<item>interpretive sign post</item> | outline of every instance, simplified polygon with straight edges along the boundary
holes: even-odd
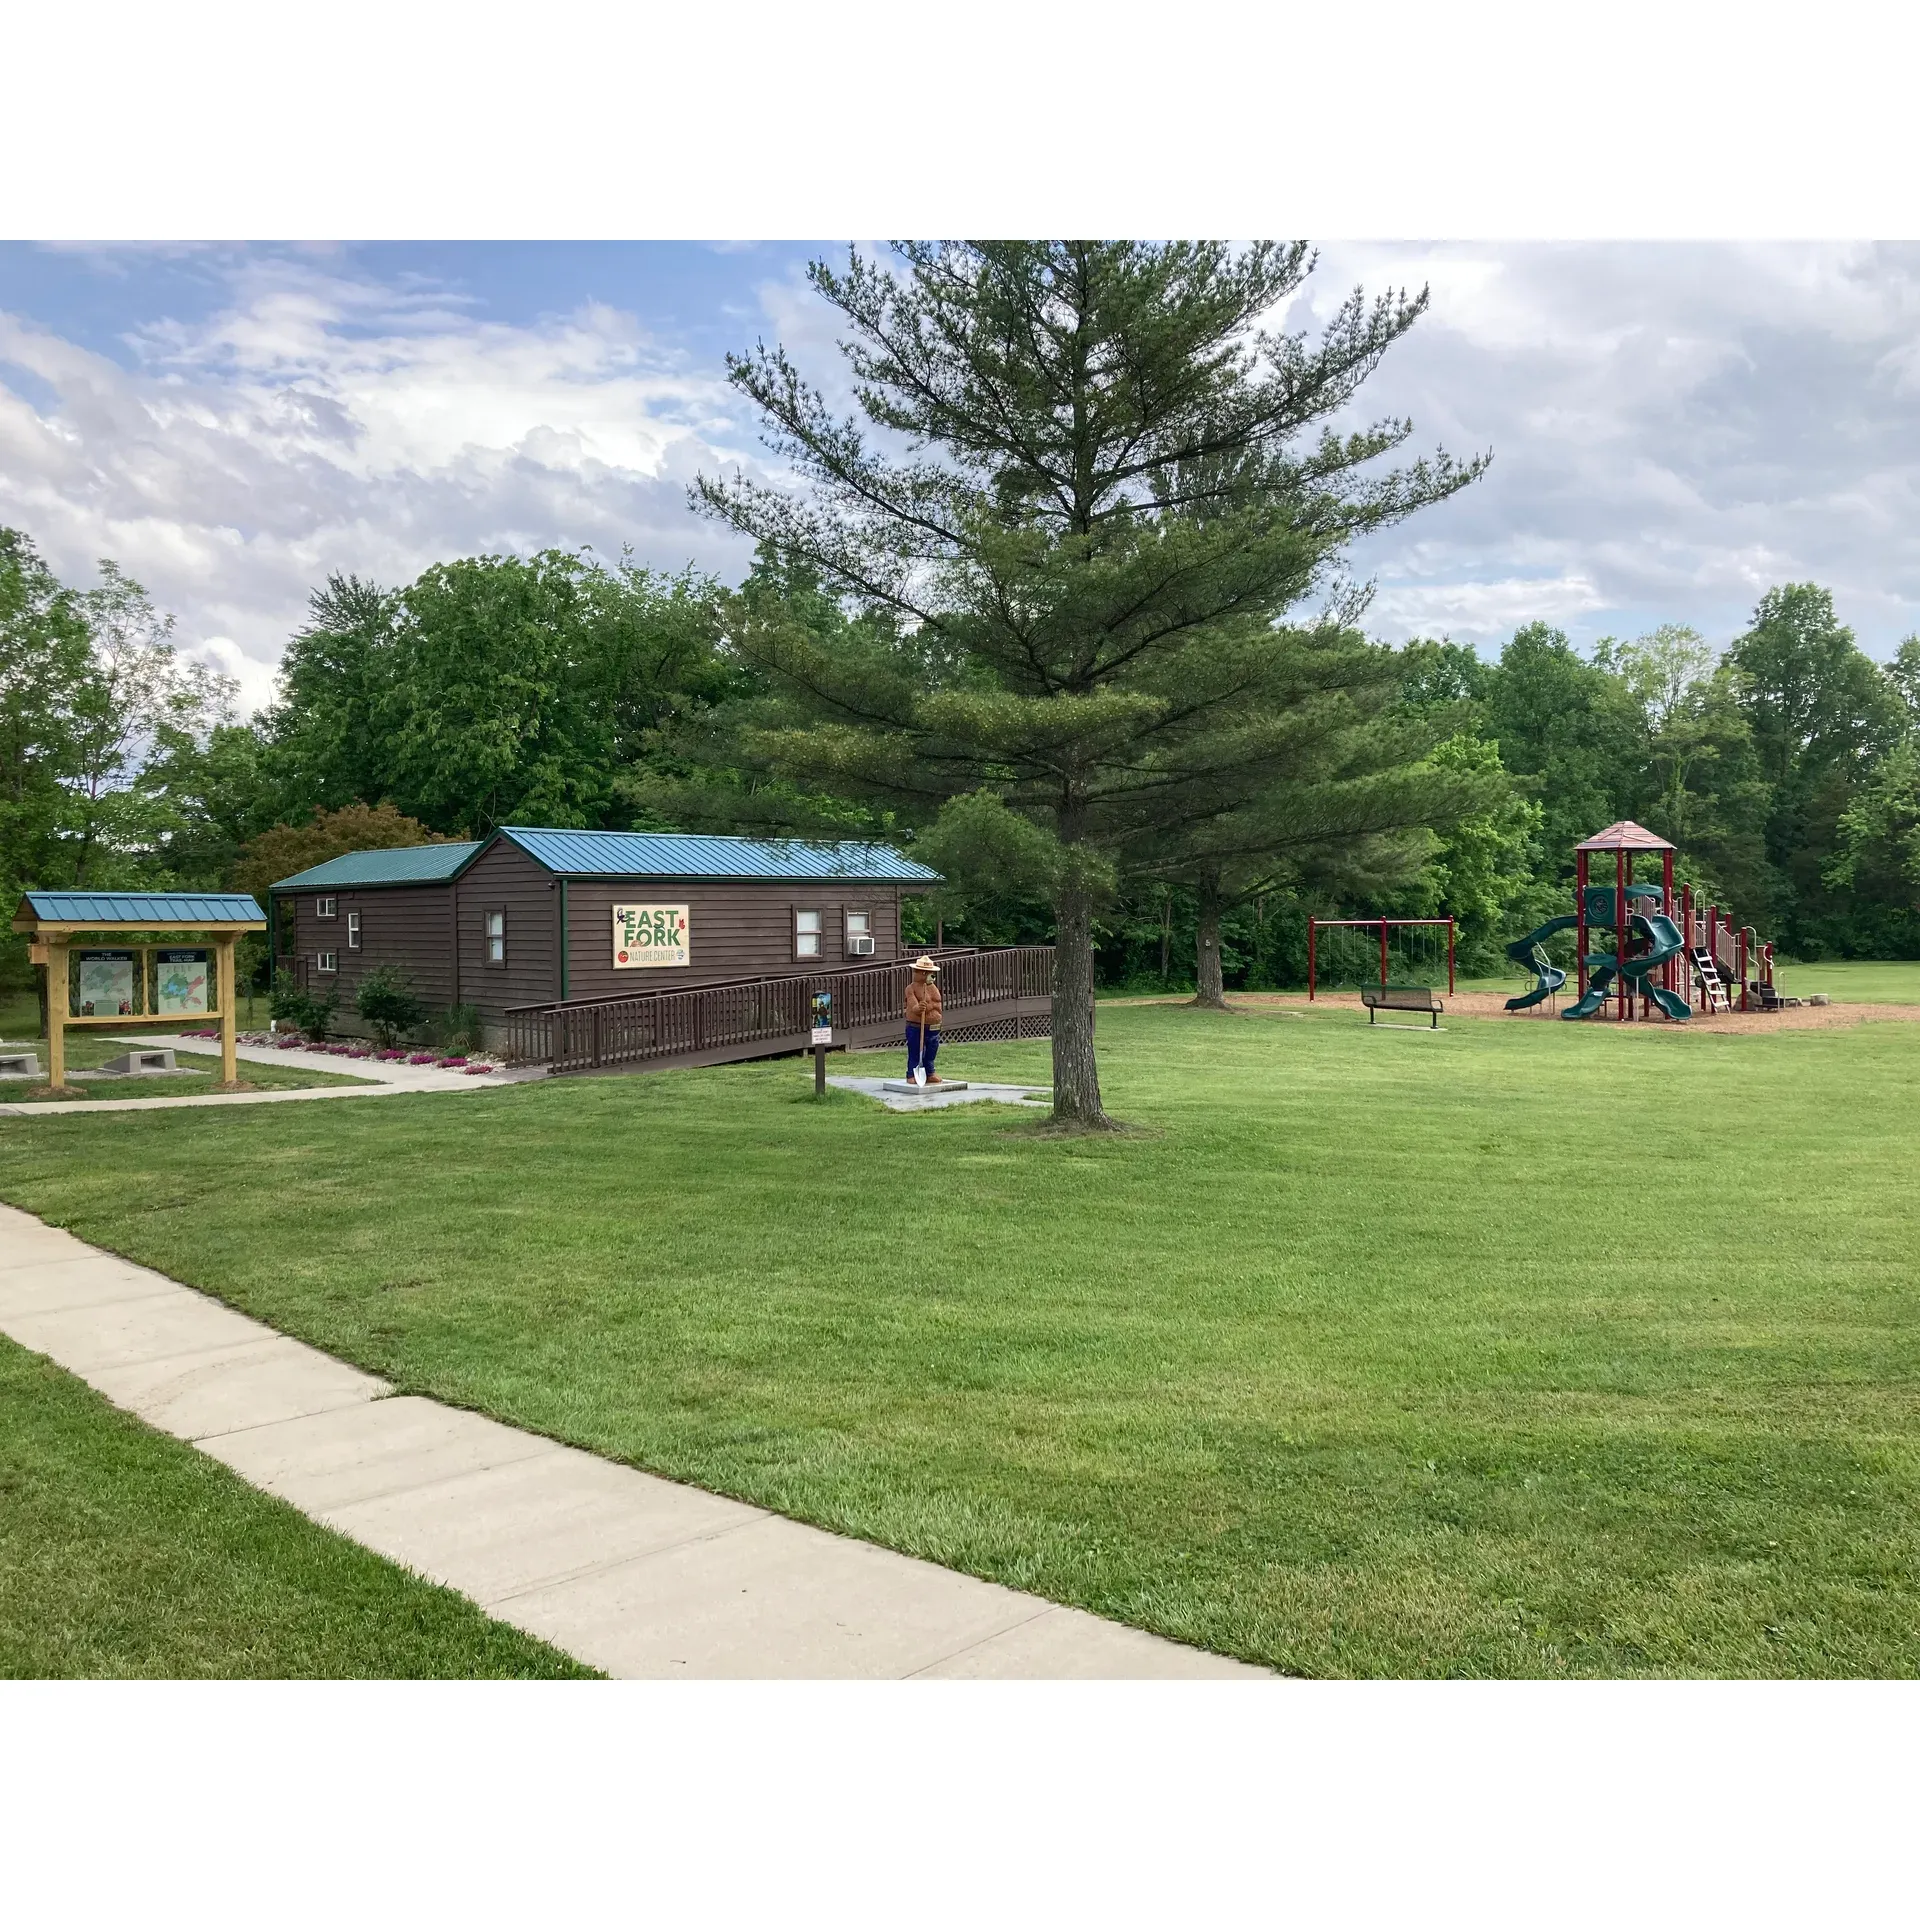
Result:
[[[264,930],[265,920],[251,896],[203,894],[86,894],[28,890],[13,917],[13,931],[29,936],[29,960],[45,969],[49,1092],[66,1091],[66,1036],[69,1029],[102,1030],[176,1025],[184,1018],[218,1017],[221,1087],[231,1090],[237,1082],[236,941],[245,933]],[[191,940],[191,946],[158,945],[154,937]],[[126,943],[110,947],[89,944],[99,939]]]
[[[832,1043],[832,997],[830,991],[820,991],[813,994],[811,1005],[812,1022],[811,1041],[814,1059],[816,1096],[824,1097],[826,1089],[825,1068],[826,1054]]]

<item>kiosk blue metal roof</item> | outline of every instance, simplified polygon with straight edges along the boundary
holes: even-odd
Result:
[[[41,924],[156,925],[206,925],[265,926],[264,915],[251,895],[227,893],[149,893],[30,890],[24,896],[23,905]]]

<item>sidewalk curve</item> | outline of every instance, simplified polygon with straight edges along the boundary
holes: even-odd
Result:
[[[456,1408],[407,1394],[156,1273],[97,1249],[23,1212],[0,1205],[0,1331],[80,1376],[108,1399],[204,1451],[303,1512],[618,1678],[1273,1678],[1257,1669],[606,1460]]]

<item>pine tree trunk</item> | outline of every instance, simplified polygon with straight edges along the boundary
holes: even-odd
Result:
[[[1197,969],[1197,989],[1193,1005],[1227,1012],[1223,981],[1220,941],[1221,901],[1217,875],[1203,875],[1197,888],[1198,906],[1196,941]]]
[[[1055,899],[1055,979],[1052,1005],[1053,1119],[1081,1126],[1106,1127],[1109,1123],[1102,1108],[1094,1041],[1092,900],[1084,885],[1070,880]]]

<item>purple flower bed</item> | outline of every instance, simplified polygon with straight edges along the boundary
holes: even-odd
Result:
[[[407,1057],[404,1049],[397,1048],[381,1049],[373,1057],[383,1061],[398,1061],[403,1060]]]
[[[406,1056],[406,1063],[417,1065],[427,1065],[436,1064],[437,1056],[429,1051],[421,1051],[412,1053]]]
[[[274,1043],[277,1050],[299,1050],[304,1049],[307,1043],[298,1036],[280,1038]]]
[[[464,1068],[468,1065],[467,1056],[448,1056],[438,1060],[437,1065],[442,1068]]]
[[[465,1074],[478,1075],[491,1073],[494,1069],[491,1063],[470,1063],[464,1067]]]

